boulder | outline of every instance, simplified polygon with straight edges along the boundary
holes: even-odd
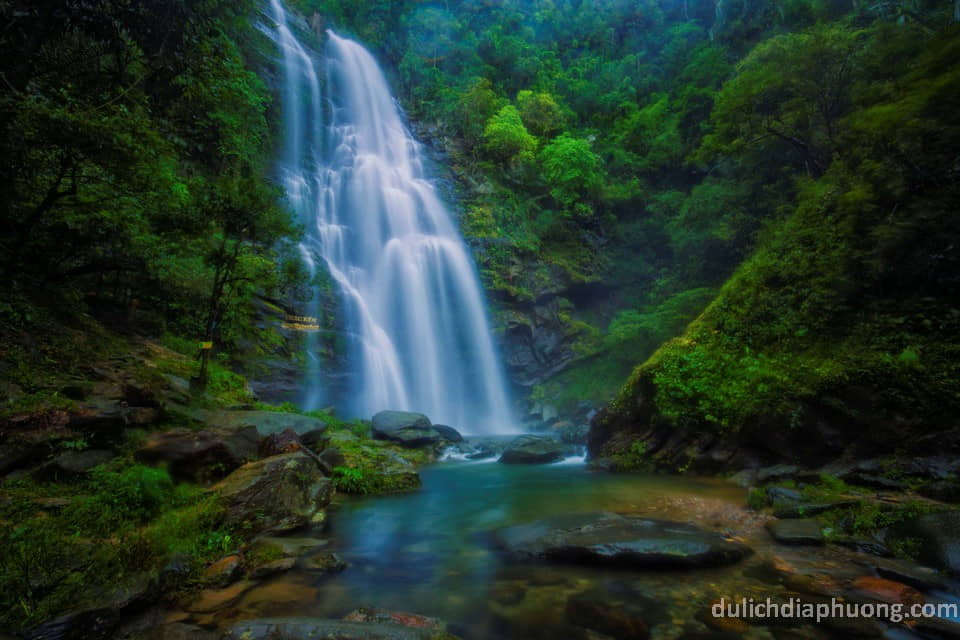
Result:
[[[530,435],[524,435],[516,438],[509,443],[499,459],[500,463],[517,464],[541,464],[554,462],[564,458],[564,447],[557,441],[546,437]]]
[[[241,568],[241,556],[234,554],[223,557],[207,567],[203,574],[203,581],[209,585],[223,587],[232,583],[239,575]]]
[[[960,575],[960,511],[947,511],[938,513],[933,513],[910,519],[891,528],[887,533],[885,541],[889,546],[900,541],[914,540],[919,541],[920,547],[917,559],[923,563],[955,575]]]
[[[256,458],[260,436],[254,427],[231,429],[223,428],[195,431],[183,428],[151,433],[145,442],[135,454],[137,460],[150,464],[164,463],[174,478],[201,482],[220,478],[247,462]]]
[[[650,637],[648,614],[649,604],[642,598],[612,598],[610,593],[602,589],[592,589],[573,595],[567,601],[565,609],[566,619],[575,625],[593,630],[617,640],[645,640]]]
[[[456,443],[463,442],[464,438],[457,430],[450,426],[438,424],[433,424],[432,428],[439,433],[442,439],[451,443]]]
[[[324,451],[330,443],[330,437],[326,433],[325,429],[317,429],[306,432],[300,435],[300,442],[309,449],[318,454]]]
[[[61,454],[52,460],[39,467],[34,473],[37,478],[52,481],[64,481],[76,479],[86,474],[95,467],[107,462],[115,457],[114,451],[99,449],[90,449],[82,451],[69,451]]]
[[[788,519],[771,521],[767,524],[767,528],[772,537],[779,543],[794,545],[822,545],[825,540],[819,523],[812,519]]]
[[[586,445],[589,428],[589,424],[576,424],[568,423],[558,430],[560,441],[567,444],[580,445]]]
[[[438,619],[416,614],[374,608],[362,607],[351,612],[342,619],[346,621],[368,623],[383,623],[438,632],[444,632],[446,627],[444,622]]]
[[[329,502],[333,493],[333,483],[324,476],[315,461],[303,452],[296,452],[272,457],[245,464],[225,478],[215,489],[227,504],[226,523],[248,527],[253,532],[278,532],[294,530],[323,520],[325,516],[324,508]]]
[[[338,554],[324,551],[320,551],[312,554],[301,559],[299,563],[300,567],[311,572],[328,574],[342,572],[348,565]]]
[[[571,563],[608,566],[625,569],[648,568],[674,568],[685,569],[733,564],[752,552],[749,548],[739,543],[730,541],[721,536],[684,523],[622,516],[611,512],[593,512],[563,515],[497,530],[493,534],[494,543],[509,554],[521,557]]]
[[[399,411],[381,411],[372,418],[372,433],[374,438],[391,441],[406,447],[418,447],[436,444],[445,439],[441,432],[435,429],[428,418],[423,414]]]
[[[255,619],[238,622],[228,629],[222,640],[313,640],[321,638],[334,638],[338,640],[431,640],[454,639],[450,634],[432,629],[424,629],[389,623],[377,623],[302,617],[278,618]]]
[[[269,434],[261,441],[258,448],[258,452],[261,457],[267,457],[300,451],[304,450],[304,446],[299,437],[292,429],[288,428],[282,432]]]
[[[851,584],[851,591],[853,595],[888,603],[906,605],[908,606],[925,603],[925,599],[919,591],[908,585],[880,577],[870,576],[862,576],[855,579]]]

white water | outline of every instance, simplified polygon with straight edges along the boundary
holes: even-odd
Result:
[[[349,341],[349,397],[348,412],[366,418],[383,409],[415,410],[469,433],[501,433],[514,431],[502,372],[493,342],[476,271],[447,209],[423,171],[421,150],[405,126],[383,74],[372,55],[359,44],[328,31],[324,54],[316,58],[294,36],[281,0],[269,0],[273,24],[266,29],[282,51],[282,93],[284,133],[281,173],[289,201],[307,230],[300,251],[312,273],[319,269],[321,259],[340,289]],[[311,364],[304,403],[310,409],[337,400],[324,397],[317,357],[308,357]],[[307,345],[313,355],[317,343]]]

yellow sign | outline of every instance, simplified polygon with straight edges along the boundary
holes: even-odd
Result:
[[[212,341],[202,341],[199,346],[201,350],[208,350],[212,349],[213,345]]]

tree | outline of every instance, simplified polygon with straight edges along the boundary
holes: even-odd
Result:
[[[530,159],[537,148],[539,142],[525,127],[519,112],[515,106],[508,104],[491,117],[484,130],[484,146],[489,155],[495,159],[503,161],[508,161],[516,159]]]
[[[592,151],[590,140],[575,138],[565,133],[556,138],[545,147],[541,154],[541,163],[544,177],[550,187],[550,194],[558,202],[568,208],[580,205],[577,209],[584,213],[586,204],[580,201],[594,199],[602,180],[602,175],[600,158]]]
[[[517,93],[517,103],[522,121],[534,135],[542,137],[551,137],[565,127],[566,118],[562,108],[550,93],[524,90]]]

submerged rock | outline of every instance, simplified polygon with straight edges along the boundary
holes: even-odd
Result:
[[[333,491],[332,482],[323,475],[313,459],[301,452],[272,457],[243,465],[214,488],[227,502],[227,523],[249,527],[254,531],[268,531],[277,532],[293,530],[321,520],[326,513],[322,510],[330,501]]]
[[[298,618],[290,617],[247,620],[234,624],[223,637],[223,640],[315,640],[321,638],[333,638],[340,640],[451,640],[456,638],[445,632],[432,629],[411,627],[393,623],[365,622],[316,618]]]
[[[494,532],[494,540],[498,547],[517,556],[551,561],[614,566],[620,568],[693,568],[717,566],[735,563],[752,552],[746,545],[728,540],[718,534],[706,531],[685,523],[622,516],[611,512],[593,512],[558,516],[525,524],[503,528]]]
[[[565,609],[566,619],[575,625],[593,630],[618,640],[645,640],[650,637],[648,614],[650,603],[639,597],[629,598],[612,598],[610,593],[602,589],[593,589],[571,596],[567,601]]]
[[[372,423],[372,434],[374,438],[391,441],[406,447],[418,447],[436,444],[445,439],[441,432],[433,427],[429,419],[425,415],[417,413],[400,411],[382,411],[373,416]]]
[[[498,462],[513,464],[543,464],[558,461],[564,457],[564,447],[557,441],[546,437],[530,435],[523,435],[516,438],[508,444]]]

